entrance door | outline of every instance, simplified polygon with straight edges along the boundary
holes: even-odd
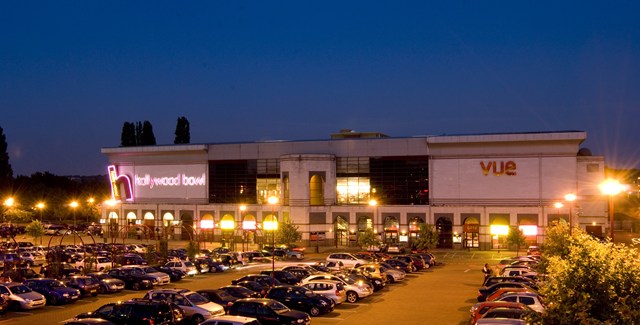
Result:
[[[437,247],[442,248],[452,248],[453,244],[453,240],[452,237],[453,233],[452,228],[452,221],[445,217],[440,217],[436,222],[436,228],[439,232],[439,239]]]
[[[339,216],[336,219],[335,223],[335,227],[336,245],[339,246],[348,246],[349,244],[349,233],[348,226],[349,228],[348,222],[345,217]]]

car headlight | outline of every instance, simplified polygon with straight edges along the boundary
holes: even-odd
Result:
[[[65,293],[61,296],[65,297],[69,297],[69,294],[67,293]]]
[[[24,301],[28,303],[32,302],[32,300],[31,299],[25,298]]]
[[[144,284],[148,284],[151,282],[148,280],[142,280],[141,282]]]

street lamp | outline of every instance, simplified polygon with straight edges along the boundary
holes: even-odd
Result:
[[[73,238],[74,242],[74,246],[76,244],[75,235],[77,229],[76,226],[76,209],[79,205],[79,203],[78,202],[74,200],[68,205],[72,208],[73,214],[73,228],[74,234]]]
[[[88,205],[90,208],[89,212],[87,215],[87,224],[90,224],[90,217],[94,216],[93,215],[94,210],[93,209],[93,205],[95,201],[96,200],[92,197],[89,197],[87,200]]]
[[[42,212],[45,207],[45,203],[41,201],[36,204],[36,208],[39,210],[40,218],[40,222],[42,222],[43,221]]]
[[[609,211],[610,225],[610,232],[611,242],[614,242],[614,208],[613,197],[621,192],[625,190],[626,187],[617,180],[613,179],[607,179],[602,182],[599,186],[601,193],[608,196]]]
[[[572,193],[569,193],[564,196],[565,200],[565,201],[569,202],[569,215],[570,231],[570,235],[572,235],[573,221],[572,209],[573,203],[577,198],[577,196],[576,195]]]
[[[243,225],[242,234],[242,250],[244,253],[245,249],[245,238],[246,232],[244,228],[244,223],[243,216],[245,209],[246,211],[246,207],[245,205],[241,205],[239,206],[240,214],[239,213],[240,220],[240,224]]]
[[[278,227],[278,222],[274,215],[275,211],[275,205],[278,204],[279,199],[274,196],[268,197],[268,203],[271,207],[271,218],[270,222],[264,224],[265,230],[271,230],[272,234],[271,242],[273,251],[272,252],[272,271],[271,276],[274,277],[275,265],[275,233]]]
[[[5,213],[15,204],[15,201],[13,197],[8,197],[3,203],[4,207],[5,207],[2,211],[2,216],[1,214],[2,220],[2,222],[5,222],[5,217],[6,217]]]

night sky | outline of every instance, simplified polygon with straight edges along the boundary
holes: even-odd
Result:
[[[605,157],[608,166],[618,168],[640,168],[640,1],[527,2],[523,1],[181,1],[1,1],[0,10],[0,125],[6,134],[14,176],[48,171],[58,175],[105,175],[107,161],[99,149],[119,146],[123,122],[151,121],[158,144],[172,144],[177,118],[184,115],[190,122],[192,143],[325,139],[342,129],[379,132],[395,136],[585,130],[589,139],[582,145]]]

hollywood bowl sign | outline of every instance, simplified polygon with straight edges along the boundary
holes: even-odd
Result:
[[[142,187],[149,187],[149,189],[153,189],[155,187],[164,187],[187,186],[206,186],[206,176],[204,173],[199,176],[189,176],[183,173],[179,173],[175,176],[171,176],[155,177],[149,174],[145,174],[141,176],[136,174],[134,178],[135,186]]]

